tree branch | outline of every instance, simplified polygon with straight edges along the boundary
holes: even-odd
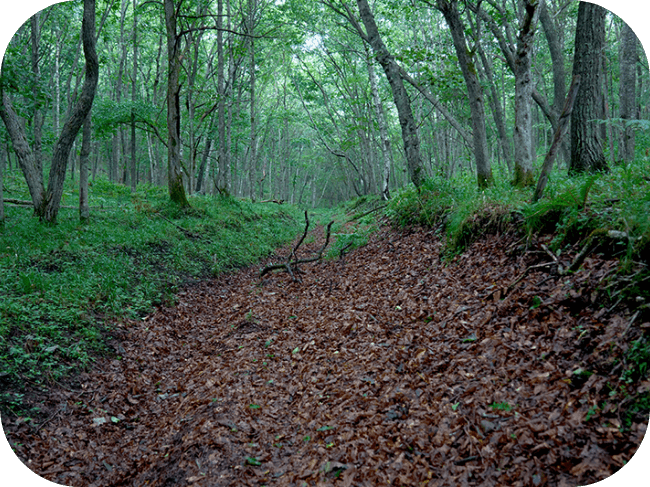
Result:
[[[318,250],[314,256],[308,258],[298,259],[296,253],[306,237],[310,223],[308,217],[307,211],[305,211],[305,228],[301,237],[297,243],[292,249],[287,259],[284,263],[266,265],[259,275],[260,278],[266,274],[274,270],[284,269],[288,272],[294,282],[302,282],[300,278],[295,276],[300,272],[298,265],[318,261],[322,259],[322,255],[329,243],[331,232],[331,227],[334,222],[330,221],[326,228],[326,237],[325,242],[322,247]],[[296,274],[293,273],[295,269]]]

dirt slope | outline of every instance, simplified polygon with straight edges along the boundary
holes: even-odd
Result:
[[[115,358],[101,361],[94,372],[80,376],[78,387],[58,390],[50,399],[59,412],[37,432],[26,424],[4,423],[12,441],[22,443],[18,453],[40,476],[65,485],[127,486],[328,485],[584,485],[610,476],[631,457],[646,431],[647,421],[640,417],[628,432],[620,433],[621,411],[611,404],[599,410],[618,378],[609,363],[626,348],[618,342],[630,319],[623,313],[599,309],[595,286],[613,269],[616,262],[589,257],[580,271],[568,278],[551,274],[553,266],[535,269],[509,289],[527,267],[551,260],[534,246],[525,254],[515,236],[488,236],[450,264],[439,262],[440,241],[431,232],[397,233],[387,229],[343,259],[303,267],[302,283],[293,282],[285,272],[257,278],[260,266],[191,287],[180,295],[178,307],[158,310],[142,322],[126,324]],[[638,324],[626,333],[642,333]]]

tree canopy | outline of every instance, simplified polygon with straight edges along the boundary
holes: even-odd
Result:
[[[493,177],[506,178],[521,186],[530,186],[553,138],[580,50],[576,47],[579,1],[529,0],[525,2],[422,0],[408,2],[333,0],[306,2],[302,0],[96,0],[96,13],[99,80],[88,129],[87,156],[91,178],[102,177],[134,187],[139,183],[168,186],[171,199],[186,205],[186,193],[226,194],[258,200],[274,199],[312,206],[332,205],[357,195],[382,194],[386,199],[392,191],[434,175],[475,174],[480,188],[490,184]],[[0,83],[23,126],[27,143],[44,163],[37,171],[48,171],[58,136],[82,90],[85,68],[81,37],[82,2],[71,1],[50,6],[17,29],[5,52]],[[621,18],[607,12],[602,23],[603,48],[587,56],[599,76],[600,95],[587,106],[579,92],[576,113],[586,113],[604,153],[598,169],[633,158],[650,144],[646,134],[633,129],[649,118],[650,76],[642,46]],[[559,142],[557,167],[566,171],[574,159],[568,139]],[[67,163],[68,177],[75,178],[83,143],[79,134]],[[7,145],[10,168],[16,144],[3,124],[0,128],[0,143]],[[43,8],[50,1],[31,2],[27,9]]]

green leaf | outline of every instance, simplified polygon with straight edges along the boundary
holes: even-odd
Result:
[[[509,403],[505,402],[499,403],[495,403],[493,402],[490,406],[493,410],[497,410],[508,411],[512,410],[512,406]]]
[[[476,341],[477,339],[477,337],[475,333],[472,333],[471,335],[467,337],[462,340],[463,343],[472,342]]]
[[[261,462],[257,459],[254,457],[246,457],[245,460],[247,464],[255,466],[260,466],[261,464]]]
[[[250,404],[249,407],[251,409],[260,409],[261,407],[260,405],[256,404]]]
[[[295,354],[299,352],[300,351],[300,347],[298,345],[292,352],[292,354]]]
[[[333,429],[333,427],[331,426],[323,426],[319,428],[316,430],[320,432]]]
[[[114,423],[118,423],[120,421],[119,418],[115,417],[116,416],[111,416],[111,421]]]

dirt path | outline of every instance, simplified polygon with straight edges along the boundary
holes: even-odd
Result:
[[[507,296],[508,287],[528,266],[549,260],[543,251],[523,254],[513,236],[492,236],[475,244],[451,265],[439,262],[440,241],[432,234],[383,232],[342,260],[304,266],[303,283],[294,283],[285,272],[256,279],[260,266],[186,289],[175,308],[159,310],[145,320],[125,327],[118,358],[102,361],[94,372],[80,376],[78,390],[60,390],[53,397],[61,412],[36,433],[28,426],[7,426],[22,458],[41,476],[64,485],[226,486],[231,485],[422,485],[571,485],[591,483],[611,475],[631,457],[642,438],[648,422],[633,423],[630,432],[619,433],[620,411],[594,409],[609,397],[609,362],[617,352],[616,338],[627,325],[627,317],[598,309],[594,286],[613,269],[614,261],[587,259],[582,270],[570,277],[549,276],[547,267],[528,273]],[[596,374],[579,373],[580,366]]]

